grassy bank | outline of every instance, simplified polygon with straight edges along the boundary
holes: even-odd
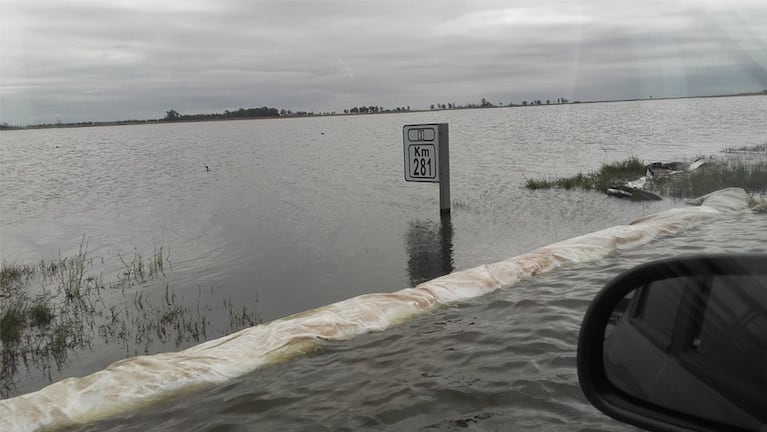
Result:
[[[767,193],[767,144],[748,147],[729,148],[723,151],[725,157],[710,157],[699,169],[663,177],[655,177],[646,183],[645,189],[665,196],[681,198],[692,198],[701,196],[726,187],[740,187],[751,193]],[[645,175],[647,163],[635,157],[626,160],[603,165],[599,170],[585,174],[581,173],[570,177],[526,179],[526,187],[533,190],[551,188],[594,190],[605,193],[610,186],[635,180]]]
[[[750,193],[764,194],[767,190],[767,161],[755,162],[737,158],[729,158],[724,160],[711,160],[695,171],[680,174],[663,178],[655,179],[647,184],[647,189],[662,195],[679,198],[694,198],[728,187],[740,187]]]
[[[42,374],[51,380],[53,370],[61,370],[73,352],[105,345],[120,348],[127,356],[152,352],[154,348],[174,344],[178,349],[181,345],[206,340],[211,329],[211,314],[218,313],[223,320],[229,314],[228,327],[225,322],[217,328],[223,334],[261,323],[261,316],[245,307],[236,308],[229,298],[215,307],[200,304],[201,287],[195,304],[181,298],[171,289],[166,273],[171,268],[168,254],[160,246],[148,259],[136,252],[131,258],[119,257],[124,267],[118,278],[110,283],[104,283],[101,276],[93,273],[93,262],[87,251],[87,242],[83,241],[77,253],[72,256],[43,261],[36,265],[2,263],[0,270],[0,397],[14,395],[16,385],[28,376]]]
[[[578,188],[586,190],[594,190],[602,192],[606,192],[610,185],[617,183],[624,183],[638,178],[644,175],[645,171],[645,163],[637,158],[633,157],[626,160],[603,165],[599,170],[584,174],[580,173],[574,176],[568,177],[563,177],[528,179],[526,181],[526,187],[534,190],[539,189],[558,188],[571,189]]]

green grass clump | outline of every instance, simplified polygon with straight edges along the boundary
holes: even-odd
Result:
[[[749,161],[739,158],[732,158],[725,160],[711,160],[696,170],[688,173],[682,173],[664,178],[654,179],[648,183],[647,188],[657,193],[678,198],[695,198],[728,187],[740,187],[750,193],[767,193],[767,161]]]
[[[678,198],[693,198],[702,196],[715,191],[730,187],[739,187],[752,194],[767,194],[767,160],[762,153],[767,154],[767,143],[763,145],[737,148],[725,152],[733,154],[726,158],[710,158],[696,170],[662,177],[652,177],[647,183],[644,189],[663,195]],[[645,163],[633,157],[626,160],[604,165],[600,170],[586,174],[580,173],[572,177],[549,179],[527,179],[526,187],[530,189],[558,188],[571,189],[576,188],[606,192],[609,187],[615,184],[624,184],[629,181],[637,179],[645,175]],[[749,157],[737,153],[747,152]]]
[[[596,190],[602,192],[606,192],[608,188],[612,185],[629,181],[634,180],[644,175],[646,167],[644,162],[635,157],[632,157],[626,160],[615,162],[608,164],[603,164],[599,170],[587,174],[579,173],[570,177],[558,177],[553,179],[526,179],[526,187],[530,189],[542,189],[558,187],[568,190],[576,188],[587,190]]]
[[[29,307],[26,313],[29,319],[30,325],[34,327],[44,327],[49,325],[53,320],[55,316],[51,306],[43,301],[39,301]]]
[[[33,269],[25,265],[14,265],[3,262],[0,268],[0,295],[7,293],[22,283],[32,275]]]
[[[23,304],[19,303],[15,303],[7,306],[0,311],[0,342],[6,347],[16,344],[20,340],[23,329],[24,330],[26,323],[25,309]]]
[[[546,189],[554,187],[555,180],[551,180],[543,178],[526,178],[526,188],[534,190],[542,189]]]

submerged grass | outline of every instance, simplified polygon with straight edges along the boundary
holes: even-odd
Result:
[[[27,316],[29,320],[29,324],[33,327],[44,327],[50,325],[55,316],[52,306],[40,298],[39,300],[27,309]]]
[[[148,261],[136,252],[130,262],[120,257],[126,269],[116,282],[107,286],[99,275],[90,274],[94,260],[87,255],[87,241],[83,239],[77,254],[47,262],[42,260],[37,267],[4,263],[0,271],[0,398],[13,394],[17,383],[23,378],[23,373],[44,373],[51,381],[53,368],[61,369],[73,351],[91,348],[94,338],[99,338],[106,344],[123,347],[126,356],[152,352],[153,347],[173,343],[177,348],[183,344],[202,341],[207,338],[210,321],[205,314],[214,310],[210,306],[200,307],[201,290],[195,307],[188,307],[183,298],[178,298],[167,282],[164,292],[152,290],[153,286],[145,284],[154,278],[163,277],[170,266],[169,254],[163,247],[156,248]],[[235,312],[230,302],[227,306],[229,317],[229,332],[262,322],[260,315],[243,307],[241,312]],[[132,287],[136,288],[131,302],[127,297]],[[113,293],[109,296],[101,296],[107,290]]]
[[[24,304],[19,302],[14,302],[0,312],[0,340],[4,347],[9,346],[14,346],[20,340],[22,332],[26,324],[26,314]]]
[[[135,252],[133,258],[129,261],[120,255],[119,258],[124,267],[122,275],[124,283],[141,283],[145,280],[161,276],[165,276],[165,262],[170,266],[169,251],[166,256],[163,256],[163,246],[159,246],[159,250],[156,246],[151,257],[146,263],[144,259],[139,253]]]
[[[760,144],[751,146],[729,147],[721,151],[724,153],[758,153],[767,154],[767,143]]]
[[[740,187],[750,193],[762,194],[767,192],[767,143],[758,145],[724,149],[728,156],[723,158],[710,157],[703,165],[694,171],[677,173],[673,175],[654,177],[644,186],[647,190],[663,195],[678,198],[695,198],[728,187]],[[569,189],[577,188],[606,192],[611,185],[622,184],[645,176],[646,164],[634,156],[626,160],[604,165],[597,171],[586,174],[580,173],[570,177],[547,179],[526,179],[526,187],[530,189],[560,188]]]
[[[711,160],[694,171],[677,175],[656,179],[648,183],[647,189],[663,195],[679,198],[695,198],[728,187],[740,187],[750,193],[757,193],[762,194],[767,192],[767,161],[753,162],[738,158],[732,158],[725,160]]]
[[[33,269],[25,265],[19,265],[9,264],[4,261],[0,267],[0,297],[10,295],[10,293],[27,279],[34,273]]]
[[[609,164],[603,164],[600,169],[586,174],[580,173],[570,177],[556,177],[552,179],[545,178],[529,179],[526,180],[526,187],[532,189],[563,188],[567,190],[578,188],[586,190],[596,190],[602,192],[606,192],[611,185],[617,183],[623,183],[635,179],[644,175],[646,167],[644,162],[635,157],[632,157],[626,160],[614,162]]]
[[[59,262],[54,266],[60,279],[60,284],[67,299],[72,300],[80,297],[85,277],[86,269],[85,263],[88,244],[84,237],[80,245],[78,253],[72,257],[60,258]]]

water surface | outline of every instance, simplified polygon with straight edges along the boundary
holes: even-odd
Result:
[[[525,253],[541,246],[636,219],[683,203],[672,200],[635,204],[583,191],[531,191],[522,187],[526,177],[573,174],[598,168],[601,163],[637,156],[646,160],[676,160],[717,153],[724,148],[763,144],[766,134],[767,97],[743,97],[549,106],[380,115],[172,124],[4,132],[0,137],[0,258],[9,262],[33,262],[75,252],[83,235],[105,280],[121,273],[119,257],[169,246],[173,269],[164,280],[131,288],[153,292],[168,285],[188,302],[206,304],[213,321],[208,340],[223,334],[227,315],[221,299],[253,308],[267,321],[366,293],[396,291],[447,273]],[[616,425],[590,407],[579,393],[574,370],[575,337],[586,303],[607,280],[634,264],[683,252],[761,250],[767,237],[763,218],[741,214],[589,265],[569,267],[506,290],[422,316],[390,331],[326,346],[313,355],[259,371],[244,379],[125,418],[92,426],[89,430],[164,430],[381,429],[517,428],[530,430],[615,429]],[[453,217],[448,227],[439,222],[437,185],[403,182],[401,129],[404,124],[444,122],[450,123]],[[94,350],[77,353],[54,378],[89,374],[126,355],[125,350],[96,344]],[[46,385],[47,377],[34,374],[18,385],[21,393]],[[195,341],[152,345],[150,352],[181,349]]]

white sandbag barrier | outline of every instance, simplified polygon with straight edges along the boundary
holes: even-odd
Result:
[[[628,225],[616,226],[547,246],[523,255],[457,272],[393,293],[367,294],[243,330],[181,351],[129,358],[112,364],[103,370],[81,378],[69,378],[52,384],[36,392],[0,401],[0,431],[31,431],[52,430],[84,424],[130,412],[162,400],[245,375],[264,365],[285,361],[313,350],[325,340],[346,340],[365,333],[383,331],[417,314],[425,312],[445,303],[481,296],[498,289],[513,286],[517,281],[569,264],[598,260],[617,250],[636,247],[664,235],[673,234],[726,213],[748,209],[749,197],[742,189],[732,188],[716,192],[700,199],[696,207],[677,208],[641,218]]]

